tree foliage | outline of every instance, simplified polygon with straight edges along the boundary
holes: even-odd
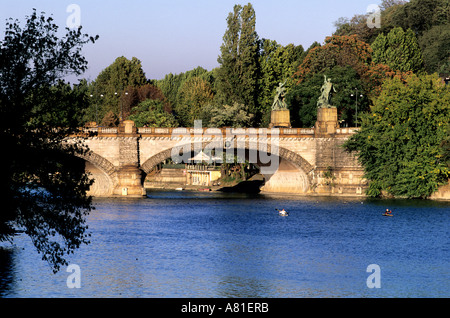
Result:
[[[152,100],[157,100],[162,102],[164,106],[164,111],[172,114],[172,107],[170,103],[164,95],[160,88],[151,84],[144,84],[146,85],[135,87],[129,86],[125,89],[126,93],[121,95],[120,101],[124,119],[125,118],[128,118],[134,110],[140,103],[145,101],[149,99]]]
[[[129,119],[134,121],[137,127],[177,127],[178,123],[173,115],[164,110],[164,104],[161,100],[155,99],[147,99],[139,104],[138,106],[133,109],[132,114]]]
[[[441,72],[450,68],[450,51],[447,49],[448,45],[448,38],[445,31],[450,29],[450,0],[413,0],[409,1],[397,0],[383,0],[381,7],[381,28],[368,29],[366,15],[355,15],[353,19],[341,18],[335,23],[337,29],[334,35],[356,35],[361,40],[371,44],[373,43],[379,34],[388,34],[392,29],[400,27],[404,31],[411,29],[416,37],[422,51],[425,69],[428,73]]]
[[[181,90],[184,86],[186,90],[186,88],[184,84],[188,81],[194,78],[198,78],[204,81],[208,84],[211,89],[213,94],[215,94],[215,87],[214,89],[215,81],[214,70],[209,72],[205,69],[201,67],[198,67],[194,69],[183,73],[175,75],[171,73],[165,76],[164,79],[156,81],[156,86],[161,89],[162,92],[167,99],[170,103],[174,111],[177,112],[177,109],[184,107],[186,105],[178,104],[184,102],[181,96],[183,94]],[[183,119],[180,118],[180,121],[183,125]]]
[[[251,113],[255,114],[255,120],[259,121],[261,117],[261,113],[258,102],[258,89],[260,68],[259,63],[259,46],[260,42],[256,29],[256,15],[252,5],[250,4],[243,6],[235,4],[233,12],[230,13],[227,19],[227,29],[223,38],[223,43],[221,47],[221,54],[218,60],[220,66],[217,72],[216,86],[217,92],[217,100],[220,105],[229,104],[229,105],[240,104],[247,105]]]
[[[429,73],[439,72],[440,73],[450,73],[450,23],[447,24],[437,25],[426,31],[423,34],[419,39],[419,43],[422,50],[425,70]]]
[[[109,66],[103,70],[92,84],[91,93],[96,100],[96,110],[99,114],[99,118],[103,118],[108,112],[112,112],[116,116],[120,118],[122,115],[121,98],[125,95],[127,87],[137,87],[147,85],[148,81],[142,68],[141,61],[134,57],[130,60],[122,56],[118,58]]]
[[[96,38],[83,34],[81,28],[74,30],[67,30],[63,38],[58,38],[58,26],[53,23],[53,19],[42,14],[38,15],[35,10],[27,17],[25,27],[21,27],[18,21],[8,20],[4,40],[0,42],[0,138],[9,154],[3,158],[0,190],[3,206],[0,216],[0,241],[13,241],[15,235],[21,230],[30,237],[37,250],[55,271],[66,264],[65,256],[72,253],[82,244],[89,243],[85,216],[92,209],[91,200],[86,193],[92,183],[84,171],[84,162],[76,157],[86,151],[80,141],[69,144],[62,142],[69,134],[78,132],[77,108],[84,104],[85,95],[58,80],[70,74],[80,75],[87,69],[87,61],[81,54],[82,47],[89,42],[95,42]]]
[[[301,45],[297,46],[290,44],[286,46],[283,46],[272,40],[264,39],[261,42],[260,62],[261,67],[259,103],[263,118],[262,119],[262,126],[268,126],[270,122],[270,115],[276,89],[281,82],[286,82],[285,87],[288,93],[294,83],[293,75],[296,71],[304,54],[304,50]]]
[[[391,195],[412,198],[427,198],[448,181],[450,174],[448,163],[442,143],[449,136],[450,106],[450,90],[435,76],[427,75],[423,76],[411,75],[406,80],[406,84],[399,79],[391,79],[384,82],[382,93],[376,100],[372,112],[364,115],[362,129],[347,142],[346,147],[348,151],[357,151],[361,163],[365,169],[365,176],[370,182],[369,196],[378,196],[384,193]]]
[[[234,103],[232,106],[226,105],[212,109],[211,114],[210,126],[215,127],[223,127],[242,128],[249,127],[254,115],[249,112],[248,107],[242,104]]]
[[[352,67],[360,77],[364,77],[370,66],[372,58],[372,50],[368,44],[359,40],[356,35],[348,36],[336,36],[327,37],[323,46],[316,47],[310,50],[295,74],[294,74],[299,84],[310,75],[320,73],[331,69],[336,66],[347,67]]]
[[[176,107],[175,111],[180,123],[184,127],[194,127],[195,120],[199,120],[203,108],[213,102],[214,95],[210,85],[207,81],[197,77],[193,77],[185,82],[180,89],[178,96],[177,109]]]
[[[410,28],[405,32],[402,28],[398,27],[391,30],[387,35],[381,34],[378,36],[371,46],[373,50],[373,62],[377,64],[383,64],[388,65],[391,69],[406,72],[413,72],[415,73],[423,70],[423,60],[422,53],[414,33]]]
[[[356,123],[356,110],[357,104],[359,113],[369,110],[369,100],[364,88],[363,83],[354,69],[348,66],[346,67],[336,66],[331,69],[308,76],[305,80],[291,89],[287,95],[287,101],[291,108],[291,118],[292,124],[296,127],[313,127],[317,120],[317,102],[320,95],[325,75],[332,80],[337,92],[332,97],[332,104],[337,107],[339,120],[342,126],[347,126],[354,127]],[[358,94],[358,104],[356,100],[356,94]]]

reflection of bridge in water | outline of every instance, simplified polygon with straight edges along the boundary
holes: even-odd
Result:
[[[133,122],[127,120],[120,128],[92,128],[86,129],[95,136],[87,138],[86,143],[90,151],[85,157],[87,169],[95,180],[90,193],[95,196],[141,196],[145,194],[143,180],[158,164],[170,158],[187,159],[202,151],[207,152],[213,150],[215,154],[222,152],[239,156],[260,167],[266,181],[263,192],[303,194],[328,194],[363,195],[366,184],[363,178],[363,171],[354,156],[345,152],[341,146],[356,130],[351,128],[335,129],[330,133],[317,128],[305,129],[290,128],[272,129],[243,129],[151,128],[135,128]]]

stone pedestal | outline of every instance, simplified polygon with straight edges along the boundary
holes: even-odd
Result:
[[[290,111],[288,110],[275,110],[277,111],[272,111],[271,116],[271,123],[269,127],[270,128],[279,128],[277,127],[286,128],[291,128],[290,115]]]
[[[125,166],[121,168],[118,172],[118,177],[119,181],[114,190],[113,194],[117,196],[140,197],[145,195],[145,190],[142,185],[142,171],[135,166],[129,165],[131,166]]]
[[[316,128],[316,136],[325,136],[334,135],[339,127],[338,118],[337,107],[332,107],[328,108],[318,108],[318,117],[315,128]]]

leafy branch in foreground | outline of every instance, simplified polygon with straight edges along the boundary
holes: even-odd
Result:
[[[46,18],[44,14],[38,15],[35,9],[23,28],[15,21],[11,19],[7,22],[4,40],[0,42],[0,138],[6,151],[2,159],[3,167],[0,172],[1,183],[0,188],[4,206],[0,215],[0,241],[13,241],[19,230],[30,237],[38,251],[51,266],[55,272],[59,270],[61,265],[68,265],[64,256],[72,253],[83,244],[89,243],[85,217],[92,209],[91,198],[86,194],[92,182],[84,171],[84,162],[77,158],[87,151],[80,139],[70,143],[64,142],[69,135],[75,133],[79,124],[76,119],[85,96],[77,93],[60,79],[70,74],[81,75],[87,68],[87,61],[81,54],[81,50],[84,45],[97,39],[81,32],[81,28],[68,31],[60,40],[57,36],[58,26],[54,24],[51,17]]]

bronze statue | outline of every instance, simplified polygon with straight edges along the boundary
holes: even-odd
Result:
[[[322,93],[319,99],[317,104],[318,108],[330,108],[332,107],[330,103],[330,96],[332,89],[335,93],[337,92],[330,78],[328,78],[328,80],[326,75],[324,75],[324,83],[322,87],[321,92]]]
[[[288,109],[288,107],[285,101],[286,89],[284,86],[285,86],[286,82],[282,83],[280,83],[276,90],[277,93],[276,94],[272,108],[273,111],[284,110]]]

